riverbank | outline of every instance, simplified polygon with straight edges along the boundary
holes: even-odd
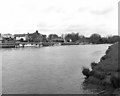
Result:
[[[82,43],[70,42],[16,42],[14,43],[2,43],[0,44],[0,48],[19,48],[23,47],[21,48],[28,47],[39,47],[37,48],[41,47],[52,46],[60,46],[73,45],[101,45],[99,44],[86,43]],[[109,43],[104,43],[107,44]]]
[[[79,43],[71,42],[65,42],[67,43],[63,42],[16,42],[14,43],[0,43],[0,48],[13,48],[26,47],[39,47],[43,46],[43,47],[47,46],[51,46],[62,45],[79,45]]]
[[[108,49],[106,51],[105,55],[102,57],[101,58],[99,62],[97,63],[93,62],[92,64],[91,62],[91,70],[86,68],[84,68],[82,72],[83,72],[83,73],[86,77],[86,78],[83,84],[86,86],[91,88],[92,85],[94,85],[94,87],[99,88],[97,87],[101,88],[100,92],[101,90],[100,94],[114,94],[119,95],[120,93],[120,79],[119,75],[120,71],[118,60],[120,60],[120,57],[118,55],[118,48],[119,43],[116,43],[108,47]]]

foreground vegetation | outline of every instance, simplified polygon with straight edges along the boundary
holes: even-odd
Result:
[[[110,89],[110,87],[114,89],[113,90],[109,92],[112,94],[120,94],[120,75],[119,77],[120,71],[120,63],[117,61],[120,60],[120,57],[118,56],[118,52],[120,45],[119,45],[120,43],[116,43],[114,44],[110,46],[109,47],[106,52],[106,54],[102,57],[101,58],[99,62],[97,63],[93,62],[92,64],[91,62],[91,68],[92,70],[89,69],[84,67],[82,72],[84,76],[85,75],[86,76],[85,81],[87,83],[95,84],[101,86],[101,84],[104,88],[104,90],[106,90],[109,88],[105,86],[109,86]],[[104,93],[108,93],[107,91]]]

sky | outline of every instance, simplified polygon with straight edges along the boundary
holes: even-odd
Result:
[[[103,36],[113,35],[117,35],[118,33],[118,1],[120,0],[0,0],[0,33],[4,34],[9,33],[13,34],[32,33],[36,31],[38,29],[39,33],[48,35],[49,34],[56,34],[60,35],[62,34],[74,32],[76,33],[77,32],[82,35],[89,36],[94,33],[97,33]]]

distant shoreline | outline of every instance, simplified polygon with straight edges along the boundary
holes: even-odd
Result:
[[[18,43],[16,44],[8,43],[4,43],[0,44],[0,48],[19,48],[32,47],[39,47],[37,48],[41,47],[52,46],[65,46],[70,45],[68,46],[77,45],[102,45],[100,44],[85,43],[76,43],[72,42],[68,43],[69,42],[65,43],[59,43],[51,42],[53,43],[49,42],[41,43],[33,42],[35,43],[31,42],[27,43],[28,42],[19,42],[19,45]],[[110,43],[105,43],[105,44],[109,44]],[[112,44],[110,44],[110,45],[111,45]]]

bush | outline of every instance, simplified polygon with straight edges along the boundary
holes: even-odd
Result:
[[[89,76],[93,76],[95,73],[96,72],[92,70],[91,72],[90,70]]]
[[[120,72],[115,72],[117,73],[113,73],[111,76],[110,80],[112,84],[113,87],[115,88],[119,88],[120,86],[120,75],[119,77]]]
[[[106,59],[106,55],[105,54],[102,58],[101,56],[101,60],[105,60]]]
[[[110,48],[106,50],[105,54],[108,54],[110,50]]]
[[[98,63],[92,62],[91,64],[91,68],[94,69],[94,68],[97,64]]]
[[[87,68],[83,67],[82,73],[84,73],[82,74],[86,76],[87,79],[90,75],[89,76],[90,72],[89,68]]]
[[[102,81],[99,79],[92,76],[91,76],[87,79],[87,83],[95,84],[100,85],[102,84]]]
[[[105,74],[104,73],[95,71],[93,75],[94,77],[99,79],[102,80],[105,78]]]

